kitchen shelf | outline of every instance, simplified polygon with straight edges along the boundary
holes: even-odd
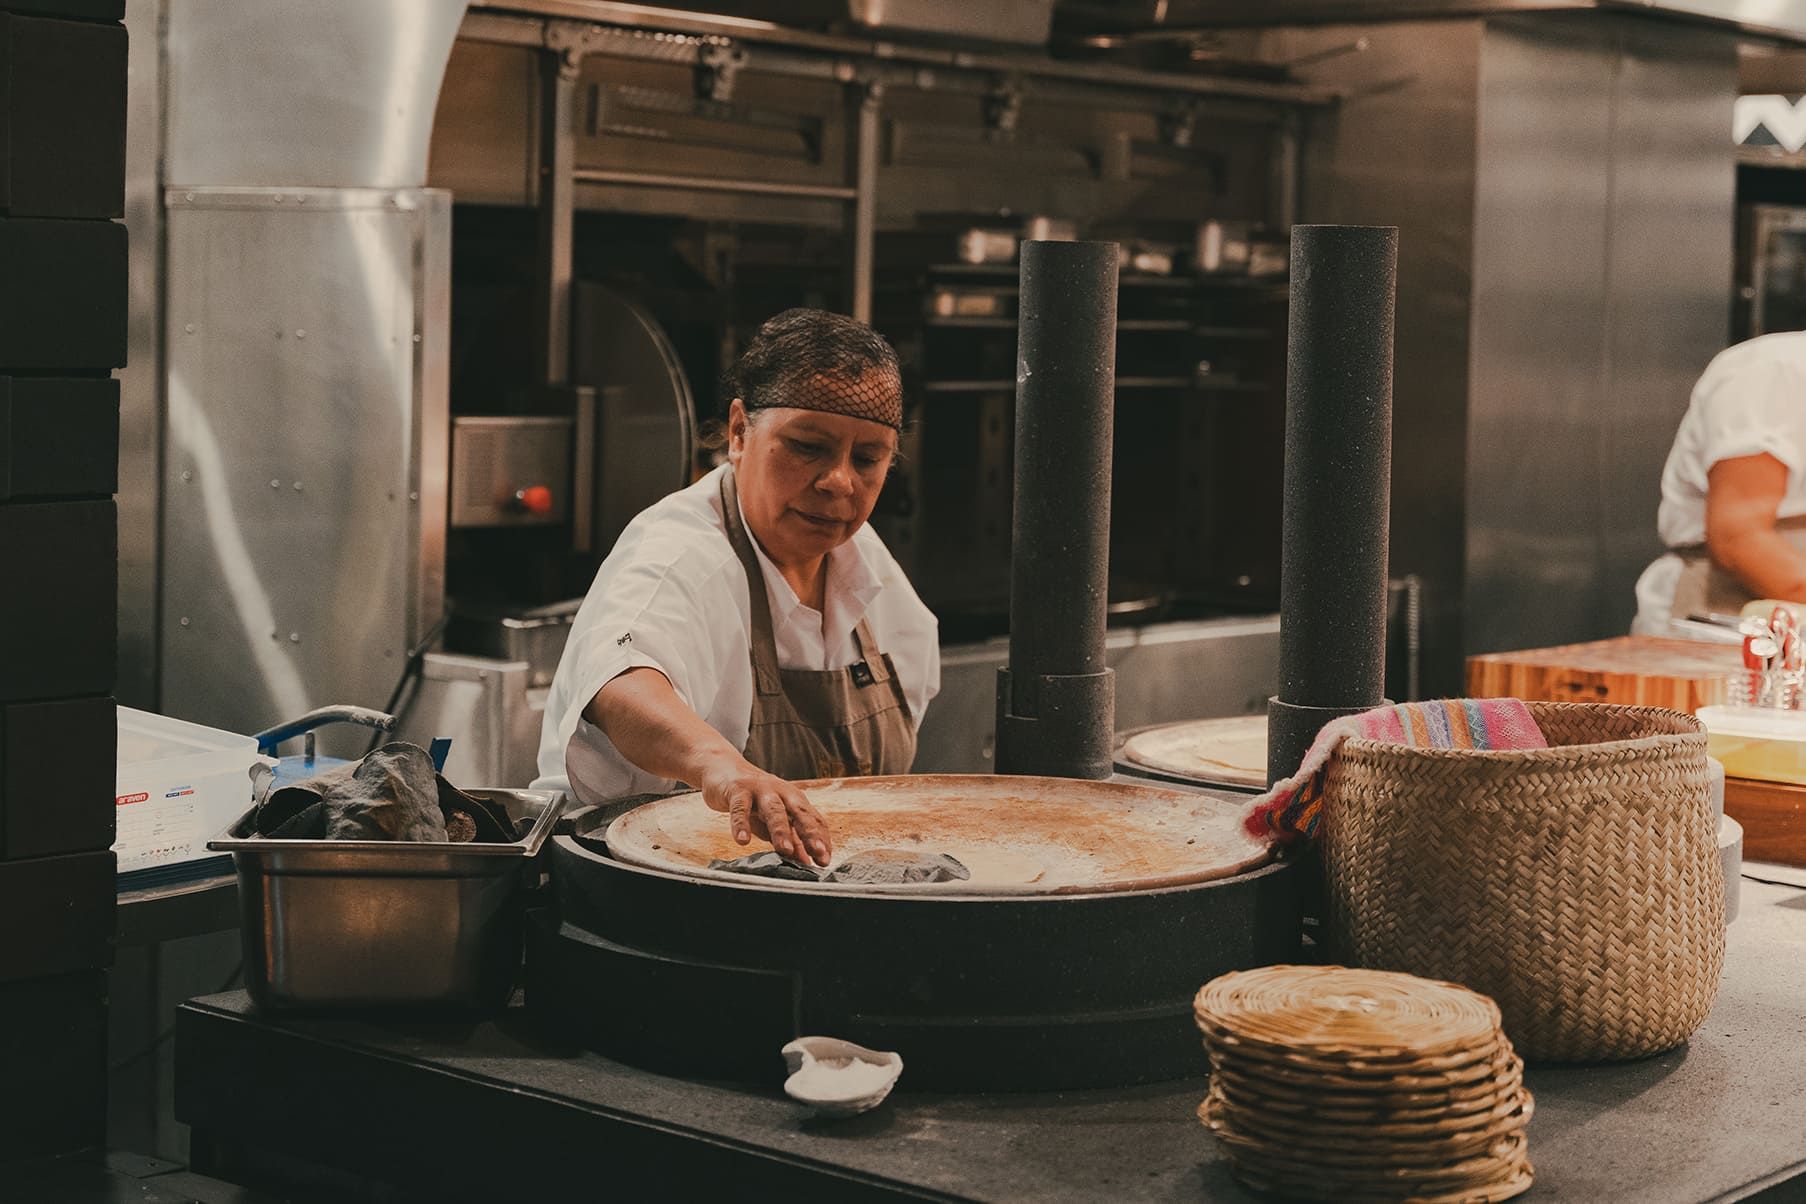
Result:
[[[941,394],[1004,392],[1015,393],[1016,382],[1003,380],[984,381],[980,380],[936,380],[923,382],[921,388],[924,393]],[[1175,376],[1171,377],[1119,377],[1115,383],[1117,389],[1184,389],[1196,387],[1197,383],[1192,377]],[[1265,390],[1265,385],[1253,386],[1244,385],[1240,387],[1252,391]]]
[[[971,393],[1004,392],[1014,393],[1016,386],[1015,381],[1003,380],[986,381],[980,380],[933,380],[923,382],[921,388],[924,393]]]
[[[922,324],[930,327],[985,328],[997,329],[1014,328],[1018,325],[1017,317],[1007,317],[968,315],[927,315],[922,320]],[[1117,331],[1140,332],[1159,331],[1188,332],[1194,329],[1193,323],[1186,319],[1121,319],[1116,324]]]
[[[1205,325],[1196,328],[1196,332],[1200,337],[1230,340],[1267,340],[1273,338],[1275,334],[1274,330],[1258,327],[1220,326]]]
[[[1159,275],[1125,272],[1119,275],[1119,287],[1138,287],[1187,289],[1196,287],[1241,289],[1284,292],[1287,287],[1285,281],[1257,280],[1244,277],[1179,275]],[[930,265],[921,270],[927,275],[969,278],[1016,278],[1019,274],[1018,264],[983,264],[945,263]]]

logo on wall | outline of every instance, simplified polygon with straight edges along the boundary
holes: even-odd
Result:
[[[1738,146],[1778,147],[1790,153],[1796,153],[1806,146],[1806,97],[1792,98],[1782,95],[1755,95],[1739,97],[1734,104],[1733,139]]]

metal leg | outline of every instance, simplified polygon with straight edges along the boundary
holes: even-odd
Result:
[[[552,48],[542,57],[541,120],[538,192],[539,228],[537,342],[540,375],[546,385],[562,385],[570,379],[571,285],[573,269],[573,243],[575,132],[574,125],[575,101],[582,56],[575,48]]]
[[[1286,113],[1274,127],[1271,160],[1272,179],[1269,206],[1269,224],[1277,231],[1289,231],[1299,218],[1299,192],[1301,145],[1299,123],[1295,115]]]
[[[878,167],[882,84],[855,83],[849,87],[848,156],[849,183],[854,191],[849,214],[850,268],[849,296],[852,315],[861,322],[871,322],[877,171]]]

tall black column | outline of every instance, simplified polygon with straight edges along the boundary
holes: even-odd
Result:
[[[114,934],[114,716],[118,387],[110,372],[124,364],[127,269],[123,205],[126,69],[123,0],[0,0],[0,276],[0,916],[0,1157],[0,1163],[103,1146],[106,1126],[107,967],[112,961]]]
[[[1114,679],[1105,662],[1118,247],[1108,242],[1027,241],[1021,246],[1009,663],[999,676],[996,763],[997,772],[1102,779],[1111,775],[1114,726]]]
[[[1368,709],[1383,702],[1397,228],[1393,227],[1302,226],[1292,232],[1284,482],[1279,693],[1269,704],[1268,781],[1295,773],[1320,727],[1339,716]]]

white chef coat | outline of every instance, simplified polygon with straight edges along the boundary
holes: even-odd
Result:
[[[1787,482],[1777,517],[1788,518],[1806,514],[1806,332],[1785,332],[1760,336],[1727,349],[1712,360],[1695,387],[1662,475],[1657,531],[1668,548],[1698,547],[1705,543],[1708,471],[1722,460],[1768,453],[1787,467]],[[1641,634],[1668,635],[1669,611],[1682,568],[1682,558],[1669,552],[1647,567],[1637,584],[1638,614],[1632,631]]]
[[[675,789],[677,783],[648,774],[630,763],[582,712],[603,685],[631,667],[653,667],[668,677],[679,698],[738,749],[746,747],[755,689],[750,653],[751,606],[746,573],[726,534],[720,502],[720,467],[689,487],[657,502],[631,521],[600,569],[576,617],[547,699],[534,788],[569,790],[582,803]],[[860,659],[853,630],[866,617],[881,650],[891,657],[916,726],[940,685],[938,623],[869,524],[828,555],[824,612],[806,606],[754,541],[770,603],[777,656],[782,668],[820,671],[846,667]]]

